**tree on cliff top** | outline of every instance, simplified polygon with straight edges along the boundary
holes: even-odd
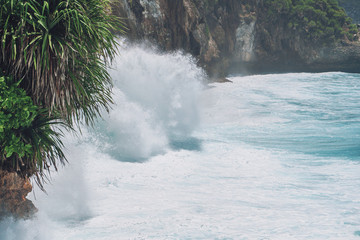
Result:
[[[356,40],[358,31],[356,25],[352,24],[352,19],[348,17],[344,9],[339,6],[337,0],[265,0],[264,2],[268,8],[268,14],[273,20],[280,19],[288,19],[287,27],[292,30],[298,32],[308,40],[314,43],[329,43],[346,38],[351,41]]]
[[[18,139],[14,142],[6,137],[0,139],[0,167],[5,170],[16,171],[25,175],[37,174],[43,180],[43,171],[48,170],[51,165],[56,166],[56,159],[64,162],[59,133],[52,130],[49,126],[59,121],[71,127],[75,123],[85,122],[90,125],[96,116],[100,114],[101,109],[108,110],[111,100],[111,80],[106,68],[114,56],[117,44],[113,32],[121,30],[122,26],[119,20],[109,13],[109,0],[0,0],[0,77],[7,82],[3,84],[4,89],[13,89],[15,82],[33,102],[26,100],[22,93],[18,91],[19,98],[9,98],[4,91],[2,95],[3,99],[2,103],[13,101],[25,101],[27,109],[31,108],[24,124],[20,123],[15,125],[7,124],[10,119],[0,118],[0,130],[8,126],[13,134],[8,135]],[[36,122],[42,122],[40,130],[42,131],[38,139],[31,142],[22,136],[20,129],[35,127]],[[0,116],[11,115],[13,109],[0,108]],[[41,144],[47,142],[47,146]]]

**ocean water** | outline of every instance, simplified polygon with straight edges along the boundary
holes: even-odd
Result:
[[[203,71],[197,68],[193,59],[181,53],[161,54],[149,47],[135,46],[123,48],[111,72],[114,82],[114,97],[116,104],[93,129],[83,128],[83,135],[79,138],[69,134],[65,140],[70,164],[52,175],[51,183],[46,186],[47,196],[35,187],[34,194],[28,195],[40,210],[35,218],[25,221],[3,220],[0,224],[0,240],[36,239],[42,240],[83,239],[115,240],[120,239],[313,239],[336,239],[343,240],[360,239],[360,75],[336,72],[324,73],[293,73],[230,77],[231,83],[214,83],[207,85]]]

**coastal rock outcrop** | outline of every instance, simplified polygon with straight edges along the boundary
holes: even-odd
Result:
[[[289,19],[284,19],[274,22],[268,15],[268,11],[264,0],[215,0],[209,1],[191,0],[116,0],[113,3],[113,12],[124,20],[129,29],[127,35],[132,41],[149,41],[156,44],[160,49],[165,51],[182,50],[196,57],[199,65],[203,67],[211,77],[215,78],[224,76],[232,72],[250,73],[254,72],[309,71],[341,71],[360,72],[360,42],[342,41],[332,45],[315,45],[305,41],[302,35],[290,30],[287,26]]]
[[[240,2],[235,0],[219,1],[185,0],[118,0],[113,2],[113,12],[117,15],[123,18],[129,29],[127,36],[133,41],[141,40],[146,40],[156,44],[161,49],[167,51],[178,50],[182,50],[195,56],[198,60],[199,65],[205,68],[210,75],[224,75],[227,67],[234,57],[241,59],[253,60],[253,40],[254,36],[253,32],[256,20],[251,12],[250,5],[244,5],[247,1]],[[241,51],[245,51],[243,55]]]
[[[37,210],[36,208],[30,200],[26,199],[27,194],[32,191],[32,186],[28,178],[19,176],[17,173],[0,170],[0,218],[8,216],[12,216],[16,218],[28,218],[32,216]]]

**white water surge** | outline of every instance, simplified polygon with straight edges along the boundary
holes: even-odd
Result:
[[[145,50],[140,46],[122,50],[111,72],[114,82],[114,97],[115,105],[109,115],[104,114],[105,121],[100,122],[96,129],[99,135],[99,147],[107,152],[116,159],[123,161],[145,161],[151,156],[166,152],[168,146],[186,140],[199,123],[198,98],[202,87],[201,83],[205,80],[203,71],[197,67],[190,56],[177,53],[164,55],[155,53],[155,50]]]
[[[122,50],[112,74],[114,81],[114,98],[116,102],[110,114],[97,124],[94,130],[85,128],[83,136],[80,140],[70,136],[65,140],[70,164],[58,173],[54,173],[52,183],[47,186],[48,196],[36,189],[36,199],[32,198],[39,211],[35,219],[15,222],[9,219],[0,223],[0,239],[56,239],[100,239],[288,239],[360,239],[360,150],[360,75],[340,73],[263,75],[231,78],[233,83],[211,84],[209,88],[202,88],[203,72],[196,67],[192,59],[179,53],[161,55],[154,50],[137,47],[130,47]]]

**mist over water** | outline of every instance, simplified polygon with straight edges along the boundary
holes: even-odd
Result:
[[[360,132],[360,74],[326,73],[317,74],[297,73],[232,77],[233,83],[214,83],[205,88],[201,85],[205,77],[202,70],[198,68],[191,57],[180,53],[160,54],[155,50],[144,46],[124,46],[111,72],[114,82],[114,105],[111,111],[91,129],[84,128],[80,139],[69,134],[65,140],[69,164],[57,173],[52,174],[52,182],[46,186],[48,196],[35,187],[36,198],[30,194],[30,198],[40,210],[34,219],[16,222],[8,218],[0,222],[0,240],[39,240],[52,239],[56,240],[161,239],[317,239],[354,240],[359,239],[360,225],[360,156],[359,152]]]

